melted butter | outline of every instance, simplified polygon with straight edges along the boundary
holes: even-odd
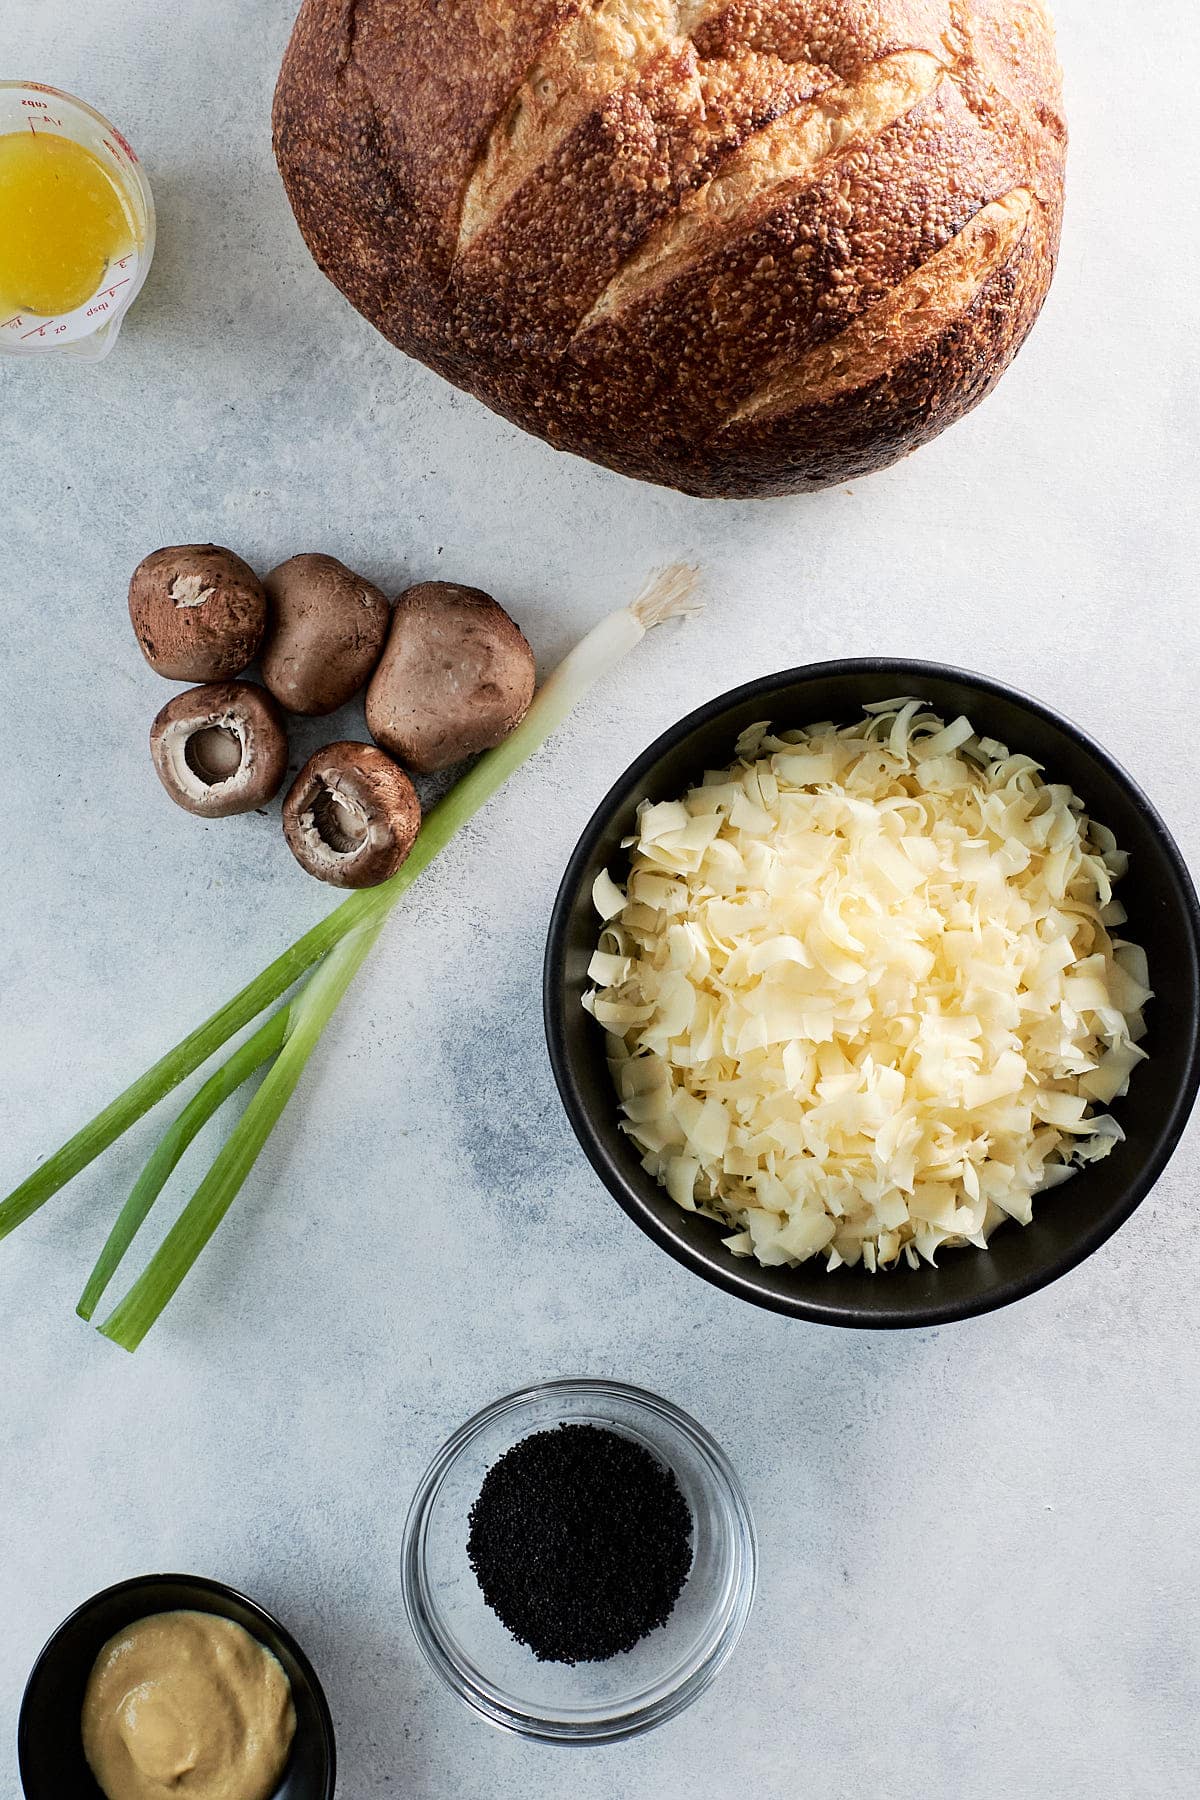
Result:
[[[69,312],[84,304],[96,291],[110,265],[133,249],[139,237],[129,203],[115,175],[88,148],[48,131],[0,133],[0,314],[22,312],[49,317]]]

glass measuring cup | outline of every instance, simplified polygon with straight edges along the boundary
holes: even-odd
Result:
[[[44,83],[0,80],[0,132],[49,132],[82,145],[99,160],[120,188],[135,227],[132,249],[105,269],[95,292],[78,307],[54,317],[24,311],[0,316],[0,354],[35,355],[58,352],[95,360],[107,354],[115,342],[123,318],[146,278],[152,258],[155,238],[155,210],[150,188],[133,151],[122,135],[91,106]]]

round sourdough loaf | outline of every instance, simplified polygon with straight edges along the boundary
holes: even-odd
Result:
[[[1051,281],[1059,234],[1066,137],[1051,23],[1040,0],[304,0],[281,72],[273,109],[277,159],[299,224],[320,267],[389,339],[511,420],[561,447],[630,474],[708,496],[774,495],[815,488],[881,468],[934,437],[988,392],[1027,336]]]

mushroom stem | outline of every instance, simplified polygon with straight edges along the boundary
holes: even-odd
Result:
[[[213,1073],[178,1115],[159,1142],[135,1184],[109,1234],[75,1310],[81,1318],[90,1319],[101,1296],[153,1204],[189,1145],[203,1126],[247,1078],[278,1052],[284,1041],[289,1021],[290,1006],[282,1006]]]

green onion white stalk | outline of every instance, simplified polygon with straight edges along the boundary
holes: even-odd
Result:
[[[542,744],[590,688],[621,661],[653,626],[693,609],[694,569],[675,564],[654,576],[632,604],[608,616],[572,650],[539,690],[523,721],[506,740],[483,756],[428,814],[406,863],[386,883],[352,894],[155,1064],[0,1202],[0,1239],[10,1233],[235,1035],[305,977],[302,987],[255,1031],[203,1085],[163,1136],[121,1211],[78,1304],[80,1315],[89,1318],[154,1202],[193,1138],[223,1103],[263,1064],[271,1065],[206,1174],[141,1276],[99,1329],[126,1350],[135,1350],[179,1286],[230,1206],[290,1098],[312,1051],[395,905],[456,833]]]

